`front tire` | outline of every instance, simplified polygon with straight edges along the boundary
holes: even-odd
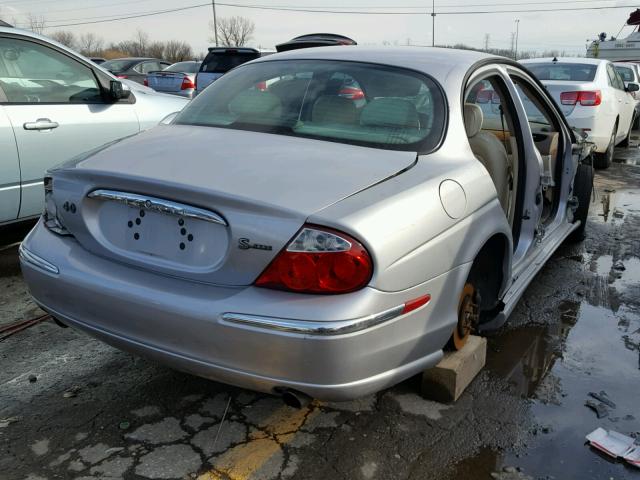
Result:
[[[584,240],[585,236],[585,231],[591,199],[593,187],[593,182],[594,174],[592,166],[584,163],[579,165],[575,176],[573,192],[578,201],[578,206],[574,214],[573,223],[580,221],[581,223],[579,227],[570,234],[569,241],[576,242]]]
[[[596,153],[594,156],[593,166],[598,169],[604,169],[608,168],[611,164],[613,160],[614,153],[616,141],[617,129],[617,122],[614,126],[610,141],[605,152],[603,153]]]

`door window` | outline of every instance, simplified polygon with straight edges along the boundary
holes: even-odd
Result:
[[[611,64],[607,64],[607,72],[609,79],[609,84],[615,88],[621,90],[625,90],[624,83],[620,77]]]
[[[138,71],[143,74],[147,74],[150,72],[163,70],[158,62],[145,62],[140,65],[141,66],[136,67],[136,71]]]
[[[101,91],[92,70],[88,67],[65,55],[48,47],[30,41],[8,38],[0,38],[0,87],[4,92],[8,103],[102,103]]]

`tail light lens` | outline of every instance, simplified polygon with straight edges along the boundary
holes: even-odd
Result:
[[[118,78],[123,79],[127,79],[128,77],[128,76],[123,74],[119,74],[115,76]]]
[[[146,77],[143,81],[144,86],[147,86],[148,88],[149,84],[148,80]]]
[[[183,79],[181,86],[181,90],[191,89],[195,89],[195,84],[191,78],[187,76],[186,75]]]
[[[327,228],[309,225],[302,228],[286,249],[282,250],[255,282],[255,286],[304,293],[338,294],[351,292],[363,288],[370,280],[373,270],[373,265],[369,254],[361,243],[346,234]]]
[[[360,88],[354,87],[345,87],[339,90],[339,95],[346,98],[353,100],[357,100],[365,98],[365,94]]]
[[[601,104],[601,93],[598,89],[594,91],[582,91],[562,92],[560,96],[561,104],[564,105],[575,105],[578,103],[583,106],[596,106]]]

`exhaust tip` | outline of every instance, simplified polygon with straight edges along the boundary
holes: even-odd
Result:
[[[280,394],[283,401],[286,405],[296,409],[300,409],[306,407],[312,401],[311,397],[301,392],[296,391],[291,389],[279,388],[276,391]]]

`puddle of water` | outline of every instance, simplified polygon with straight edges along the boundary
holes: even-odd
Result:
[[[623,219],[628,214],[640,214],[640,194],[634,190],[625,189],[621,190],[605,190],[600,193],[602,208],[602,214],[598,214],[603,218],[604,222],[613,221]]]
[[[627,148],[619,148],[615,150],[613,162],[631,165],[640,165],[640,151],[637,137],[632,137],[631,147]]]
[[[612,286],[618,290],[624,290],[631,287],[637,288],[640,284],[640,258],[632,257],[623,261],[623,264],[626,270],[615,273],[620,276],[614,282]]]
[[[594,261],[592,263],[591,271],[595,273],[600,276],[608,276],[612,268],[613,264],[613,259],[612,255],[604,255],[599,257]]]
[[[638,402],[640,395],[640,314],[623,305],[616,313],[607,308],[581,303],[566,301],[559,306],[560,320],[557,324],[543,327],[529,326],[513,330],[492,339],[487,365],[489,371],[508,380],[520,395],[533,399],[532,414],[536,423],[545,428],[534,437],[525,453],[505,452],[498,453],[487,449],[459,464],[453,478],[483,478],[506,465],[522,467],[527,474],[537,478],[552,476],[558,479],[578,478],[582,479],[630,478],[639,471],[600,455],[585,445],[585,435],[599,427],[615,430],[625,434],[640,433],[640,410]],[[606,418],[598,419],[594,412],[584,405],[589,392],[605,391],[616,406]],[[464,475],[474,471],[474,477]]]

